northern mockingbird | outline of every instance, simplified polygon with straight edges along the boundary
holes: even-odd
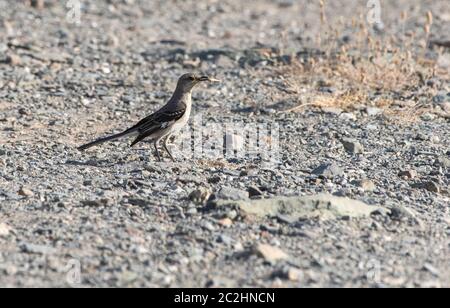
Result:
[[[201,82],[218,82],[219,80],[204,76],[199,77],[194,74],[184,74],[179,80],[176,89],[168,103],[156,112],[145,118],[132,127],[118,134],[102,138],[77,148],[81,151],[103,143],[131,136],[137,137],[130,146],[132,146],[147,138],[153,142],[158,160],[162,161],[158,149],[158,144],[160,140],[164,140],[164,149],[169,155],[173,162],[174,160],[173,156],[168,148],[168,142],[173,133],[178,131],[187,124],[190,116],[192,104],[192,89]]]

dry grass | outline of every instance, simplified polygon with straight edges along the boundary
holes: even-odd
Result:
[[[286,111],[299,112],[309,107],[319,108],[336,107],[349,111],[363,107],[371,106],[382,108],[386,114],[395,115],[405,118],[411,119],[425,111],[434,112],[428,108],[424,108],[437,93],[440,85],[428,85],[426,80],[437,79],[442,81],[450,79],[448,69],[439,69],[436,60],[426,58],[433,21],[432,13],[427,13],[426,23],[422,26],[424,34],[421,39],[414,33],[402,33],[395,37],[388,38],[372,33],[361,16],[361,21],[352,21],[352,25],[354,36],[350,42],[336,46],[341,36],[337,25],[332,26],[328,24],[324,11],[324,3],[320,0],[322,26],[327,36],[322,33],[317,39],[317,46],[322,55],[313,54],[305,60],[293,56],[291,63],[277,65],[274,72],[282,82],[285,91],[290,97],[295,96],[298,102],[297,106]],[[405,22],[407,16],[404,12],[400,18],[401,22]],[[325,88],[332,88],[332,93],[326,93]],[[447,51],[439,49],[440,56]],[[341,28],[347,26],[342,23]]]

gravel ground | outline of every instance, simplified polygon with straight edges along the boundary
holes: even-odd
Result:
[[[300,113],[282,112],[294,106],[291,100],[278,100],[280,76],[274,75],[270,64],[258,57],[253,48],[263,46],[285,50],[315,49],[314,38],[320,31],[320,7],[312,1],[141,1],[135,0],[83,1],[79,24],[72,22],[64,1],[44,1],[43,9],[22,1],[0,1],[0,287],[52,287],[71,286],[94,287],[392,287],[450,287],[450,131],[449,127],[450,81],[443,79],[429,81],[439,85],[439,94],[427,101],[430,106],[440,106],[445,113],[425,113],[415,119],[398,120],[363,106],[352,111],[307,109]],[[194,92],[194,114],[208,124],[268,124],[278,128],[279,164],[269,164],[260,157],[188,157],[176,149],[177,162],[156,162],[150,143],[129,149],[127,142],[110,143],[81,154],[76,147],[99,136],[126,128],[168,100],[178,77],[187,71],[201,71],[222,79],[222,84],[202,85]],[[328,220],[323,217],[293,219],[288,213],[268,214],[259,218],[244,213],[238,206],[220,206],[220,200],[242,201],[325,194],[362,201],[376,210],[369,216],[339,215]],[[398,21],[401,11],[408,11],[407,30],[418,30],[429,9],[434,12],[432,39],[448,39],[450,8],[447,0],[383,2],[382,13],[386,36],[404,30]],[[330,1],[326,9],[331,22],[366,12],[366,1]],[[214,136],[217,129],[206,130]]]

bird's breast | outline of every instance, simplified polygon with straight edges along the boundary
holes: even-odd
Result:
[[[186,101],[186,109],[184,114],[183,115],[178,122],[174,124],[174,130],[178,130],[185,126],[188,122],[190,117],[192,106],[191,100],[189,97]]]

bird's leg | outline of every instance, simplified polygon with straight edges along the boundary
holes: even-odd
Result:
[[[156,140],[154,143],[154,146],[159,163],[160,161],[161,163],[161,159],[160,154],[158,148],[158,141],[160,140]]]
[[[168,142],[171,137],[171,135],[168,135],[165,139],[163,144],[164,146],[164,148],[169,155],[172,161],[175,162],[175,160],[173,156],[168,148]]]

